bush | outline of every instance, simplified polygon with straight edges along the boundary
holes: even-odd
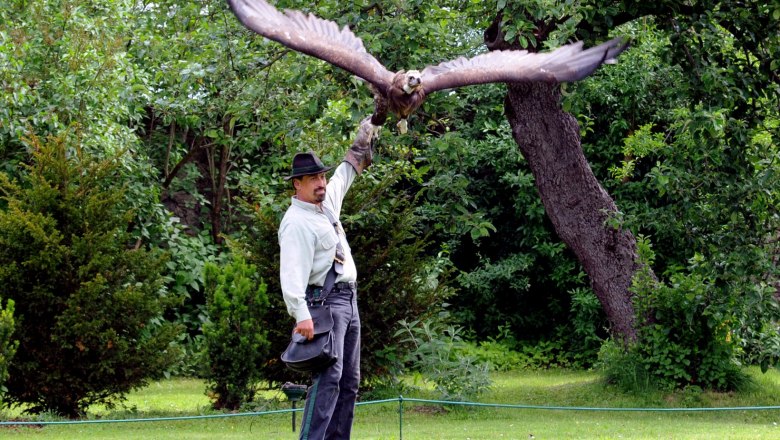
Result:
[[[598,355],[598,361],[595,366],[603,371],[605,379],[608,383],[613,384],[625,391],[637,393],[643,392],[656,387],[655,381],[651,376],[642,363],[640,358],[619,341],[609,339],[603,343]]]
[[[641,355],[641,362],[664,388],[682,388],[689,385],[696,385],[706,389],[733,390],[744,380],[744,373],[740,373],[740,366],[735,360],[736,355],[730,333],[729,316],[720,312],[716,304],[712,304],[713,298],[708,281],[696,275],[674,275],[671,280],[672,286],[659,285],[651,292],[645,292],[637,298],[638,312],[652,312],[652,320],[638,330],[639,342],[633,349]]]
[[[600,302],[591,289],[577,288],[570,291],[572,299],[570,310],[571,321],[570,328],[566,327],[566,339],[569,345],[567,352],[572,358],[572,365],[580,367],[590,367],[597,359],[599,350],[606,336],[606,319]]]
[[[119,160],[93,160],[77,147],[68,148],[60,138],[43,144],[32,138],[34,149],[31,163],[16,183],[0,172],[0,296],[14,301],[17,315],[18,350],[9,367],[6,402],[14,405],[29,404],[28,413],[50,411],[69,417],[78,417],[90,404],[101,403],[111,406],[128,392],[161,375],[177,356],[171,346],[179,331],[177,327],[164,321],[163,314],[176,298],[166,293],[160,273],[165,262],[165,254],[132,246],[128,231],[133,212],[126,209],[124,193],[117,185],[119,173]]]
[[[524,354],[519,352],[499,341],[491,340],[486,341],[482,341],[477,344],[469,342],[463,350],[463,355],[476,359],[478,363],[483,363],[489,366],[492,371],[507,371],[531,368],[529,357]]]
[[[485,391],[492,385],[489,376],[490,364],[480,361],[476,358],[465,354],[468,346],[461,338],[462,327],[448,326],[434,320],[416,321],[409,323],[401,321],[402,328],[395,335],[405,337],[401,341],[411,347],[407,360],[413,370],[420,373],[425,379],[431,381],[444,400],[460,401],[473,398]]]
[[[216,409],[238,410],[242,404],[250,402],[254,398],[256,382],[261,378],[261,366],[267,360],[269,344],[263,318],[268,308],[265,282],[255,282],[256,268],[247,264],[243,258],[237,257],[233,261],[222,268],[213,263],[206,263],[204,270],[209,320],[203,325],[203,330],[209,366],[208,385]]]
[[[642,382],[664,389],[680,389],[690,386],[697,386],[703,389],[734,390],[745,382],[746,377],[736,359],[736,347],[732,335],[739,299],[720,291],[719,282],[706,269],[710,266],[694,259],[690,262],[689,273],[675,273],[670,276],[669,284],[657,281],[650,275],[648,268],[653,262],[654,254],[647,239],[639,236],[638,249],[642,265],[635,275],[632,288],[638,321],[643,323],[638,329],[637,341],[621,347],[608,347],[601,351],[620,362],[615,366],[606,366],[615,383],[629,383],[640,377]]]
[[[10,362],[14,356],[18,345],[18,341],[12,341],[12,336],[15,328],[14,313],[14,304],[13,300],[8,300],[5,308],[2,308],[2,298],[0,298],[0,394],[6,391],[4,383],[8,376],[8,367]]]

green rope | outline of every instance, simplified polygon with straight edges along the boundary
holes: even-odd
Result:
[[[301,411],[303,409],[286,409],[282,410],[275,410],[259,412],[253,412],[190,416],[163,417],[155,418],[119,419],[76,420],[56,421],[4,421],[0,422],[0,426],[6,426],[10,425],[15,426],[32,425],[36,426],[47,425],[62,425],[85,424],[110,423],[147,422],[189,420],[252,416],[294,412]]]
[[[401,426],[403,422],[403,402],[411,402],[429,404],[522,409],[547,410],[598,411],[659,412],[691,412],[726,411],[780,410],[780,406],[749,406],[727,407],[693,408],[618,408],[596,407],[557,406],[486,403],[434,400],[410,398],[399,396],[398,398],[361,402],[356,403],[356,406],[380,404],[394,402],[399,402],[399,418]],[[289,413],[303,411],[303,408],[253,412],[206,415],[149,418],[125,419],[72,420],[60,421],[0,421],[0,426],[23,426],[64,425],[110,423],[151,422],[225,418],[255,416]]]
[[[618,408],[596,407],[556,406],[509,404],[481,403],[417,399],[413,398],[404,398],[403,400],[407,402],[413,402],[434,404],[453,405],[488,407],[523,409],[560,410],[591,411],[619,411],[672,412],[721,411],[756,410],[779,410],[780,406],[751,406],[729,407],[689,408]]]

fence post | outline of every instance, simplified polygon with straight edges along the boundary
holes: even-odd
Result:
[[[399,394],[399,440],[403,440],[403,396]]]

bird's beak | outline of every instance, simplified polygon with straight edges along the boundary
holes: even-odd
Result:
[[[411,88],[415,88],[419,86],[421,82],[421,80],[420,78],[415,76],[411,76],[410,78],[409,76],[408,84]]]

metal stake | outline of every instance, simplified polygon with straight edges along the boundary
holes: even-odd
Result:
[[[293,411],[292,412],[292,432],[296,432],[296,402],[302,398],[306,394],[307,386],[305,385],[300,385],[287,382],[280,388],[291,402]]]

